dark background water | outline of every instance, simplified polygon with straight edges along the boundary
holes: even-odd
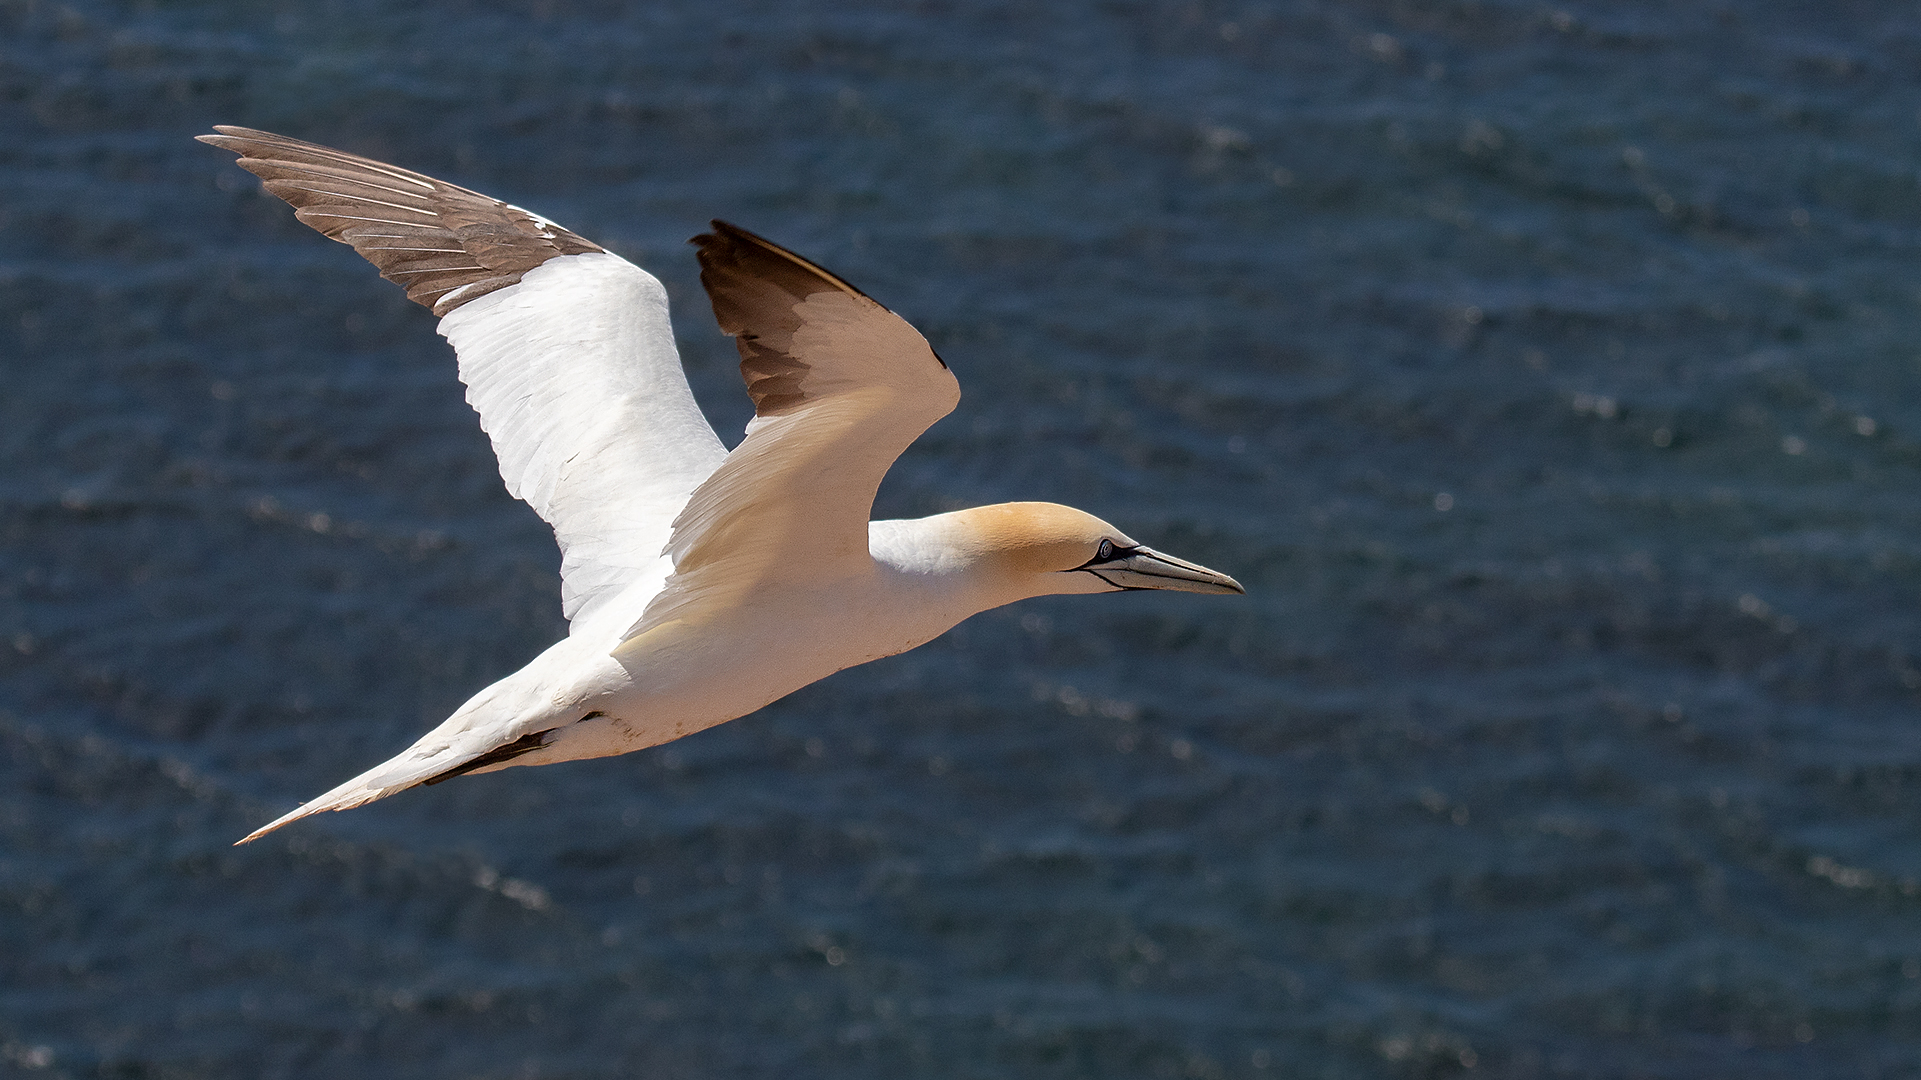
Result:
[[[1921,13],[1891,3],[984,3],[113,3],[4,0],[0,24],[0,1075],[89,1077],[1901,1077],[1921,1075],[1921,535]],[[229,848],[245,830],[388,755],[563,632],[551,536],[502,486],[429,316],[191,137],[217,122],[254,125],[373,154],[523,203],[642,263],[668,282],[696,392],[731,440],[748,408],[681,241],[722,215],[819,258],[919,324],[962,378],[963,404],[900,461],[878,510],[903,515],[1018,497],[1067,500],[1247,583],[1246,600],[1146,594],[1030,603],[982,616],[920,651],[839,675],[741,721],[632,757],[459,780]]]

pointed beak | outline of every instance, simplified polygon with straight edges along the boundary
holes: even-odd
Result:
[[[1111,558],[1091,563],[1081,568],[1122,589],[1159,589],[1214,594],[1245,594],[1245,589],[1232,577],[1143,546],[1117,550]]]

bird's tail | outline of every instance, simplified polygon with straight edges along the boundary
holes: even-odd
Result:
[[[356,808],[412,787],[498,765],[503,762],[544,745],[551,721],[537,713],[504,724],[496,720],[503,712],[513,716],[514,697],[503,680],[476,695],[445,721],[422,737],[407,750],[251,832],[235,844],[245,844],[312,814]]]
[[[300,819],[320,812],[351,809],[421,784],[461,767],[486,753],[484,746],[465,753],[443,743],[436,747],[425,738],[408,751],[346,782],[255,830],[236,842],[236,846],[250,842]]]
[[[383,766],[345,783],[285,814],[248,834],[236,842],[236,846],[248,843],[298,820],[319,812],[350,809],[384,797],[414,784],[390,785],[379,783],[374,775],[387,768]]]

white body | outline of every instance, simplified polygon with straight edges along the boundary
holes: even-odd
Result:
[[[938,636],[970,615],[1026,597],[1018,581],[973,573],[971,559],[945,541],[955,522],[946,517],[870,523],[870,560],[862,572],[830,580],[802,579],[755,594],[754,603],[704,611],[621,644],[621,633],[652,597],[644,583],[610,605],[606,618],[587,621],[524,668],[479,693],[418,745],[416,751],[452,750],[476,719],[487,729],[487,750],[507,739],[497,726],[504,712],[516,713],[526,731],[557,729],[549,745],[473,772],[621,754],[665,743],[742,716],[839,670],[910,650]],[[1091,592],[1111,590],[1096,578],[1065,581]]]

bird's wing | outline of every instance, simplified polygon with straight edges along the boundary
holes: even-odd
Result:
[[[664,289],[653,276],[596,245],[523,209],[414,172],[325,147],[246,128],[222,126],[200,140],[241,154],[238,164],[261,177],[269,191],[295,206],[297,219],[354,249],[441,319],[439,330],[456,348],[461,378],[495,450],[507,488],[550,523],[562,550],[563,606],[576,625],[660,559],[675,516],[727,455],[693,399],[675,349]]]
[[[705,287],[722,331],[736,338],[744,381],[757,411],[744,440],[693,494],[674,522],[669,547],[675,574],[626,635],[628,641],[681,616],[692,603],[722,603],[747,596],[769,579],[828,579],[868,568],[868,523],[875,493],[886,471],[912,441],[959,402],[959,387],[952,373],[911,325],[831,273],[746,230],[715,220],[712,232],[695,238]]]

